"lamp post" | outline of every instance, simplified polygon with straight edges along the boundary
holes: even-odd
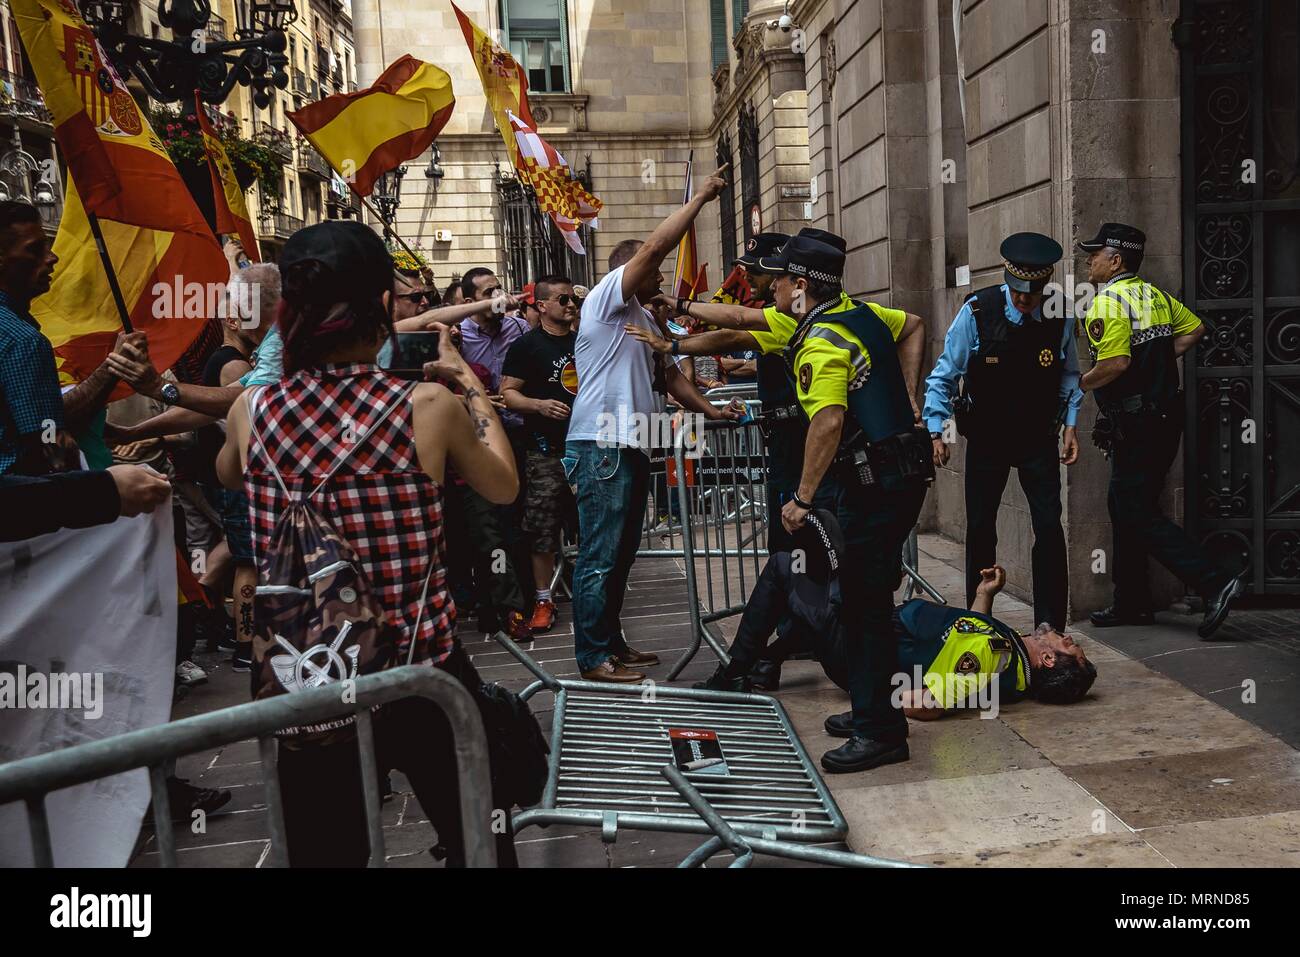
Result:
[[[396,213],[401,203],[401,183],[407,171],[407,167],[402,165],[380,176],[375,185],[373,203],[384,227],[384,238],[386,242],[391,240],[392,228],[396,218]]]
[[[261,110],[270,104],[271,88],[286,89],[288,84],[285,28],[298,18],[293,0],[237,0],[235,40],[213,40],[206,29],[212,13],[210,0],[161,0],[158,10],[159,22],[173,31],[174,40],[132,36],[126,29],[130,0],[82,0],[82,14],[93,29],[110,62],[121,77],[136,76],[152,99],[167,103],[189,100],[197,88],[204,103],[222,104],[237,84],[253,88],[253,103]]]
[[[56,185],[48,177],[58,174],[53,169],[53,161],[47,161],[44,167],[22,148],[19,131],[16,126],[13,131],[12,148],[0,157],[0,202],[16,198],[36,206],[44,226],[51,227],[56,226],[55,215],[59,207]]]

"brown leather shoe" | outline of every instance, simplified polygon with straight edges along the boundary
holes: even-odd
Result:
[[[628,646],[624,652],[616,654],[617,659],[625,665],[641,667],[660,664],[660,660],[658,656],[652,653],[641,653]]]
[[[637,683],[646,679],[643,674],[627,669],[615,658],[605,659],[602,664],[591,670],[582,672],[581,677],[585,680],[598,682],[621,683]]]

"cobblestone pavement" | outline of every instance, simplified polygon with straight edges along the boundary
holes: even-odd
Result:
[[[1089,699],[1068,709],[1026,702],[1004,708],[994,718],[966,711],[937,722],[911,723],[911,761],[863,774],[832,776],[827,780],[850,825],[849,846],[861,852],[945,866],[1300,866],[1300,763],[1297,712],[1288,682],[1300,678],[1293,612],[1235,612],[1218,642],[1197,641],[1194,618],[1163,614],[1156,628],[1075,631],[1100,671]],[[265,812],[254,745],[247,742],[182,760],[179,773],[205,786],[231,788],[232,802],[208,820],[207,834],[177,834],[182,866],[256,866],[267,854]],[[701,838],[625,831],[609,846],[592,829],[528,829],[518,837],[520,860],[524,867],[673,867]],[[690,632],[681,564],[671,558],[639,560],[627,596],[625,622],[631,643],[664,659],[647,673],[661,682]],[[813,760],[835,743],[820,727],[826,714],[846,709],[845,698],[809,660],[788,663],[779,695]],[[396,794],[383,810],[390,867],[430,867],[432,834],[405,782],[395,775]],[[199,656],[212,680],[178,705],[178,717],[246,701],[246,676],[232,674],[218,656]],[[924,535],[920,569],[944,595],[961,600],[961,545]],[[560,677],[576,677],[568,604],[561,604],[556,628],[533,644],[534,656]],[[519,689],[529,681],[525,671],[494,643],[471,633],[465,645],[484,677]],[[1004,595],[995,609],[998,616],[1023,630],[1033,626],[1031,608]],[[683,673],[682,683],[701,680],[715,663],[706,647]],[[143,832],[135,866],[156,866],[152,834]],[[550,695],[542,693],[533,700],[544,728],[550,724]],[[761,858],[756,866],[793,866]],[[710,866],[725,866],[731,859],[719,854]],[[720,624],[730,638],[735,619]]]

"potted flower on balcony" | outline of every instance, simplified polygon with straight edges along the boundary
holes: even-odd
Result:
[[[216,222],[210,175],[202,139],[195,114],[170,107],[161,106],[151,109],[149,120],[209,224]],[[246,191],[257,182],[263,206],[274,207],[279,203],[285,162],[267,144],[243,137],[239,122],[233,111],[223,114],[214,110],[208,114],[214,131],[227,152],[240,187]]]

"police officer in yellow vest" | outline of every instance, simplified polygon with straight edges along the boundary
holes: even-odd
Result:
[[[1084,323],[1094,367],[1081,378],[1081,389],[1095,393],[1100,413],[1094,440],[1112,460],[1108,503],[1113,533],[1111,572],[1114,588],[1113,605],[1090,616],[1095,626],[1148,625],[1154,621],[1146,558],[1154,558],[1206,600],[1205,616],[1198,630],[1202,638],[1209,638],[1226,617],[1231,601],[1244,590],[1244,578],[1223,570],[1200,545],[1160,512],[1158,498],[1181,441],[1184,413],[1177,359],[1193,348],[1205,332],[1202,322],[1179,301],[1137,276],[1145,254],[1145,234],[1130,225],[1105,223],[1095,238],[1078,244],[1088,255],[1088,278],[1098,289]]]

